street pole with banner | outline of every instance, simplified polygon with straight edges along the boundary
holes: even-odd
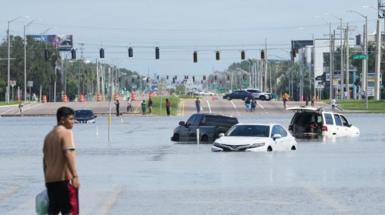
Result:
[[[31,102],[32,98],[32,93],[31,89],[33,86],[33,81],[29,81],[28,80],[27,85],[29,88],[30,99],[29,99]]]

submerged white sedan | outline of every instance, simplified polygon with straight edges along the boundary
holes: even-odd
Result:
[[[265,151],[269,152],[274,151],[285,151],[296,150],[297,146],[297,143],[294,137],[282,126],[278,124],[272,124],[238,123],[229,129],[226,134],[221,133],[219,138],[215,140],[211,148],[213,152],[247,151],[259,152],[260,151]]]

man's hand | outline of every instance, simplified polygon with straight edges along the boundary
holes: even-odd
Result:
[[[71,184],[77,189],[79,189],[80,186],[78,177],[77,176],[73,178],[72,177]]]

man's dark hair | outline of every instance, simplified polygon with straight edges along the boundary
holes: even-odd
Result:
[[[56,115],[57,119],[57,122],[59,122],[62,117],[65,117],[66,118],[71,115],[74,115],[74,110],[72,108],[66,107],[60,107],[57,111]]]

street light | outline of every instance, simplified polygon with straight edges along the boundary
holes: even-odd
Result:
[[[368,38],[367,31],[368,25],[367,20],[367,16],[366,16],[359,12],[354,10],[348,10],[347,12],[355,13],[356,14],[364,18],[365,19],[363,40],[363,48],[364,54],[366,57],[367,58],[363,59],[362,72],[363,73],[362,76],[364,78],[363,82],[364,86],[363,87],[365,91],[365,99],[366,109],[368,109],[368,62],[367,43],[367,36]]]
[[[8,49],[7,60],[8,64],[7,73],[7,85],[6,92],[7,90],[6,98],[8,104],[10,100],[10,38],[9,29],[10,23],[15,21],[20,18],[22,17],[20,16],[8,21],[7,35],[8,45]]]
[[[25,25],[24,26],[24,101],[28,100],[27,99],[27,82],[26,65],[26,47],[27,43],[26,32],[26,28],[31,25],[34,21],[35,20],[33,20],[29,22]]]

